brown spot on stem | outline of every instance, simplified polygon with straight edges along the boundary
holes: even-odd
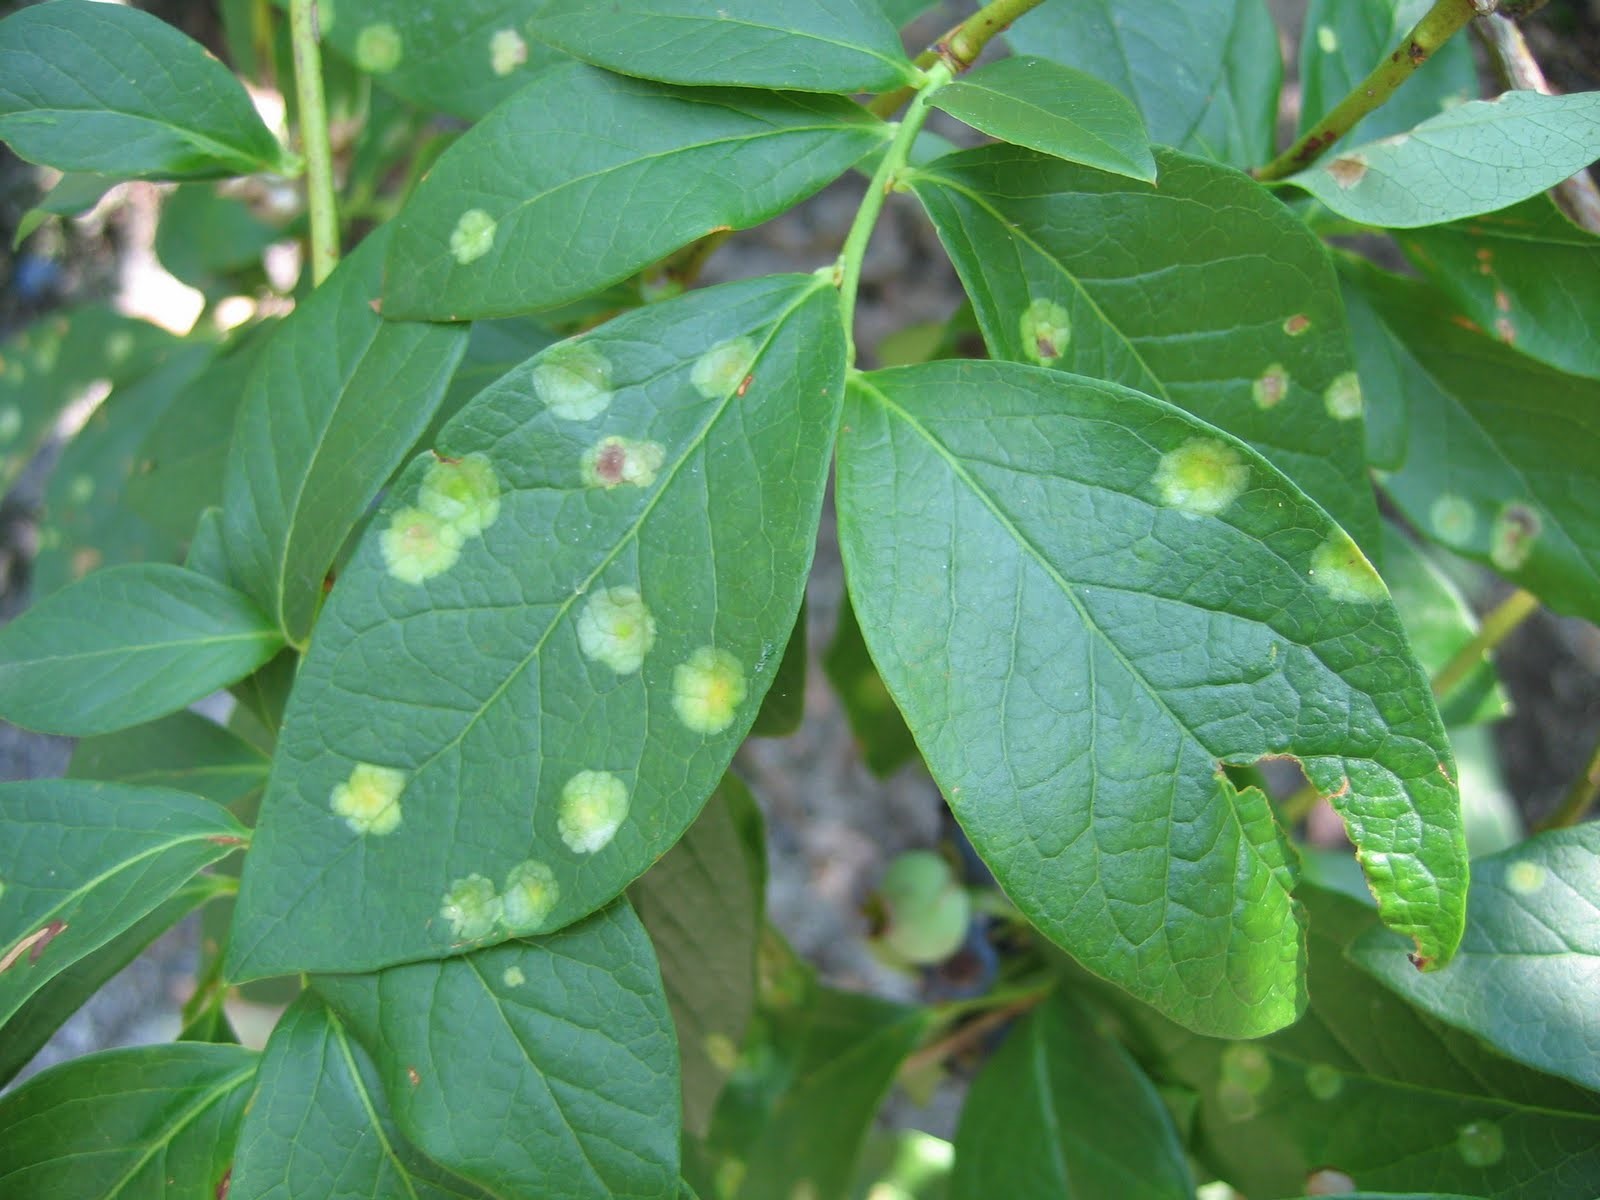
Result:
[[[736,390],[735,396],[742,398],[745,394],[753,381],[753,375],[746,375]]]
[[[1416,41],[1411,41],[1407,49],[1408,58],[1414,67],[1419,66],[1428,59],[1430,52]]]
[[[246,844],[246,839],[233,835],[217,835],[205,839],[210,843],[223,846],[237,846]]]
[[[232,1167],[231,1163],[224,1173],[215,1190],[216,1200],[227,1200],[231,1186],[231,1177]]]

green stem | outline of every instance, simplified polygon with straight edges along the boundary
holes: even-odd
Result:
[[[1279,157],[1253,173],[1262,181],[1280,180],[1310,165],[1366,116],[1377,109],[1443,45],[1475,17],[1494,9],[1494,0],[1437,0],[1398,48],[1385,59],[1332,110]]]
[[[1486,654],[1497,646],[1539,608],[1540,602],[1536,596],[1524,589],[1517,589],[1485,617],[1476,635],[1461,648],[1434,677],[1431,687],[1437,700],[1444,700],[1480,666]]]
[[[306,179],[311,241],[310,260],[314,285],[320,285],[335,268],[340,254],[337,213],[335,205],[331,148],[318,41],[317,0],[291,0],[290,21],[301,139],[307,164]]]
[[[839,288],[847,345],[847,365],[855,365],[854,314],[864,256],[878,217],[897,176],[907,163],[912,146],[928,115],[928,101],[931,95],[951,79],[953,70],[946,64],[937,62],[928,72],[924,83],[913,100],[872,177],[834,268],[834,279]]]
[[[1015,20],[1040,4],[1044,0],[994,0],[950,30],[933,45],[914,60],[915,67],[925,70],[942,61],[957,75],[972,65],[989,41],[1009,27]],[[879,96],[867,107],[877,115],[887,118],[914,96],[918,89],[914,86],[907,86]]]
[[[1573,826],[1583,821],[1600,796],[1600,745],[1597,745],[1585,769],[1573,783],[1558,807],[1538,824],[1536,832]]]

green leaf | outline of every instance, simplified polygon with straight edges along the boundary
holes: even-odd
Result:
[[[270,321],[238,336],[221,355],[175,393],[150,425],[138,445],[126,491],[126,505],[162,534],[181,540],[189,540],[204,509],[222,505],[226,464],[235,426],[250,378],[278,323]]]
[[[460,951],[462,944],[557,928],[605,904],[670,847],[693,820],[753,720],[795,621],[811,559],[842,392],[843,344],[837,292],[816,276],[777,276],[704,290],[635,312],[544,352],[477,397],[400,478],[332,593],[297,681],[241,897],[231,972],[245,978],[288,970],[361,969]],[[550,871],[549,908],[507,925],[453,924],[439,915],[446,892],[473,875],[499,890],[513,871]],[[352,905],[373,915],[351,924]]]
[[[1070,161],[1152,183],[1156,181],[1156,166],[1139,112],[1119,91],[1088,73],[1037,58],[1016,55],[983,66],[931,94],[931,104],[990,136]]]
[[[823,659],[823,668],[838,695],[864,760],[874,775],[884,779],[918,756],[916,744],[869,654],[847,592],[842,596],[834,639]]]
[[[1307,9],[1299,53],[1302,87],[1299,132],[1304,134],[1358,86],[1377,65],[1396,48],[1428,10],[1432,0],[1312,0]],[[1374,140],[1399,133],[1459,103],[1478,97],[1479,87],[1470,40],[1463,36],[1450,38],[1380,107],[1357,124],[1348,136],[1355,142]]]
[[[1231,170],[1167,150],[1159,150],[1160,187],[1151,187],[1008,147],[988,147],[939,160],[911,176],[911,185],[928,210],[971,296],[992,355],[1115,381],[1167,400],[1249,442],[1336,518],[1362,547],[1375,545],[1377,520],[1362,453],[1361,403],[1335,279],[1324,248],[1290,212],[1262,188]]]
[[[764,699],[751,730],[752,737],[786,737],[796,732],[802,724],[805,711],[805,685],[808,666],[807,639],[807,605],[803,602],[786,643],[772,685]]]
[[[542,350],[553,344],[562,337],[533,318],[522,318],[472,321],[466,350],[451,379],[432,423],[419,441],[418,452],[434,444],[440,431],[474,396]]]
[[[42,1049],[61,1025],[159,936],[218,893],[218,879],[212,875],[199,875],[181,886],[165,900],[100,947],[62,969],[31,994],[4,1023],[4,1036],[0,1038],[0,1086],[8,1082]]]
[[[1339,215],[1364,224],[1388,228],[1408,228],[1441,224],[1498,210],[1539,194],[1600,158],[1600,91],[1559,96],[1512,90],[1490,101],[1466,102],[1419,124],[1408,132],[1357,147],[1290,177],[1287,181],[1306,190]]]
[[[485,1195],[472,1185],[448,1175],[405,1142],[396,1128],[372,1059],[318,997],[303,995],[278,1022],[263,1054],[254,1095],[240,1129],[228,1200],[334,1200],[338,1198],[406,1196],[409,1200],[475,1200]]]
[[[108,1051],[66,1062],[38,1075],[0,1099],[0,1192],[24,1200],[65,1200],[87,1196],[112,1200],[215,1200],[226,1184],[234,1139],[259,1056],[255,1052],[233,1045],[179,1043]]]
[[[951,1181],[951,1200],[986,1200],[995,1196],[1118,1197],[1124,1200],[1193,1200],[1195,1188],[1176,1129],[1153,1085],[1123,1048],[1098,1031],[1085,1008],[1059,991],[1012,1030],[974,1082],[963,1107],[955,1144],[955,1168]]]
[[[201,796],[225,807],[239,803],[265,787],[270,757],[228,730],[190,711],[180,711],[150,724],[77,742],[68,770],[68,777],[173,789]]]
[[[1502,1058],[1472,1036],[1417,1012],[1342,957],[1354,940],[1377,924],[1368,905],[1308,887],[1302,896],[1310,913],[1310,1011],[1298,1025],[1261,1042],[1231,1043],[1194,1037],[1131,1005],[1117,1011],[1138,1042],[1136,1051],[1163,1080],[1192,1089],[1200,1099],[1193,1152],[1202,1163],[1245,1195],[1300,1196],[1314,1171],[1336,1171],[1367,1192],[1401,1191],[1423,1185],[1484,1200],[1528,1200],[1600,1194],[1600,1097]],[[1586,1003],[1588,990],[1570,1002]]]
[[[247,598],[211,578],[180,567],[147,563],[99,570],[43,599],[0,631],[0,715],[28,730],[84,736],[121,730],[173,712],[241,678],[274,656],[283,640]]]
[[[1455,1027],[1473,1033],[1495,1049],[1520,1062],[1600,1091],[1600,1016],[1592,1002],[1600,966],[1600,825],[1588,824],[1547,833],[1473,864],[1473,885],[1460,954],[1449,970],[1424,976],[1411,969],[1402,950],[1375,929],[1356,941],[1351,950],[1352,959],[1411,1003]]]
[[[925,1012],[870,996],[814,986],[807,970],[805,994],[798,1004],[771,1012],[772,1045],[742,1063],[719,1108],[712,1143],[744,1164],[739,1200],[791,1200],[795,1195],[846,1196],[868,1131],[902,1063],[921,1038],[927,1025]]]
[[[1398,234],[1396,239],[1415,265],[1477,325],[1518,350],[1568,373],[1600,378],[1600,346],[1592,332],[1600,322],[1600,238],[1574,225],[1544,196],[1502,211],[1462,222]]]
[[[92,209],[119,180],[94,174],[65,173],[35,206],[24,213],[18,221],[10,246],[14,250],[20,247],[23,241],[53,216],[66,217],[78,216]]]
[[[1018,20],[1006,37],[1017,53],[1040,56],[1096,76],[1136,103],[1153,140],[1242,167],[1271,157],[1282,68],[1274,24],[1262,0],[1079,0],[1041,5]]]
[[[808,196],[888,139],[888,127],[850,101],[830,97],[697,89],[686,91],[624,78],[576,64],[546,71],[459,139],[439,160],[395,222],[383,312],[390,317],[461,320],[555,307],[619,280],[713,230],[753,226]]]
[[[1458,588],[1418,546],[1389,521],[1384,523],[1381,541],[1383,576],[1400,615],[1418,662],[1432,679],[1478,633],[1478,621]],[[1439,697],[1441,717],[1447,727],[1500,719],[1509,713],[1511,704],[1487,658],[1446,697]]]
[[[903,27],[924,13],[939,6],[939,0],[878,0],[878,6],[893,25],[897,28]]]
[[[1340,811],[1389,923],[1416,939],[1422,960],[1448,960],[1463,922],[1466,861],[1448,746],[1428,689],[1378,575],[1345,534],[1255,452],[1170,406],[1118,386],[1007,363],[946,362],[863,375],[850,388],[839,447],[839,533],[850,590],[867,642],[953,811],[1009,896],[1040,929],[1091,969],[1192,1028],[1249,1037],[1289,1024],[1303,1005],[1301,917],[1290,897],[1294,871],[1265,797],[1254,788],[1236,792],[1220,768],[1291,754]],[[972,418],[972,395],[985,397],[982,419]]]
[[[0,342],[0,429],[0,496],[7,492],[52,427],[61,409],[100,379],[115,386],[133,381],[156,366],[178,342],[165,330],[149,323],[124,317],[102,305],[90,305],[50,316]]]
[[[245,831],[226,811],[205,800],[168,790],[55,780],[0,784],[0,884],[4,887],[0,924],[0,1024],[11,1017],[26,1000],[60,972],[95,952],[161,905],[201,869],[243,844]]]
[[[66,446],[56,464],[47,487],[39,531],[39,552],[34,564],[33,594],[41,600],[98,568],[150,561],[175,560],[182,536],[154,526],[131,508],[125,499],[139,471],[138,448],[191,381],[204,370],[214,351],[209,345],[183,346],[150,372],[129,385],[113,390]]]
[[[176,278],[200,290],[220,294],[239,289],[226,278],[249,267],[260,269],[262,252],[283,233],[259,219],[241,199],[219,195],[212,184],[193,184],[177,187],[162,203],[154,250],[163,266]]]
[[[0,23],[0,135],[20,157],[60,169],[129,178],[198,179],[289,169],[286,157],[235,77],[197,43],[159,19],[134,9],[79,0],[59,0],[25,8]]]
[[[94,573],[39,602],[0,631],[0,717],[39,732],[84,736],[124,729],[173,712],[246,675],[273,656],[283,641],[247,598],[208,577],[176,566],[148,564],[116,567]]]
[[[735,86],[838,93],[885,92],[913,82],[917,75],[902,47],[900,37],[875,0],[818,0],[801,6],[778,0],[722,0],[714,6],[698,0],[629,0],[604,17],[598,14],[594,0],[547,0],[532,23],[542,38],[583,60],[628,75],[677,84]]]
[[[238,417],[224,479],[224,521],[234,581],[261,604],[293,643],[304,645],[323,595],[324,577],[345,539],[429,421],[466,346],[466,330],[383,320],[370,306],[380,290],[386,232],[374,234],[274,330],[253,366]]]
[[[623,901],[577,925],[533,942],[520,941],[439,962],[407,964],[367,976],[325,976],[312,983],[375,1058],[401,1132],[434,1161],[497,1195],[655,1197],[668,1194],[678,1181],[679,1093],[671,1020],[649,939],[629,906]]]
[[[729,773],[681,841],[635,883],[628,894],[654,945],[677,1032],[681,1063],[685,1130],[698,1136],[704,1135],[727,1077],[735,1062],[755,1005],[755,965],[757,938],[762,925],[765,854],[760,812],[745,785]]]
[[[390,92],[425,109],[442,111],[467,120],[476,120],[532,80],[539,71],[567,57],[535,37],[532,18],[543,6],[543,0],[452,0],[444,4],[402,0],[339,0],[338,5],[319,4],[322,40]],[[288,0],[276,0],[285,9]]]
[[[1373,458],[1384,468],[1381,484],[1412,525],[1455,552],[1490,565],[1558,610],[1600,620],[1600,490],[1595,487],[1592,448],[1600,436],[1600,382],[1559,373],[1449,319],[1448,304],[1428,287],[1350,262],[1347,304],[1369,309],[1355,346],[1364,379],[1394,380],[1379,393],[1390,438]]]

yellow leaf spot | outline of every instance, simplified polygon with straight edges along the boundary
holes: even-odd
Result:
[[[694,651],[686,662],[675,667],[673,685],[673,705],[681,721],[691,730],[707,734],[718,733],[732,724],[738,707],[747,696],[747,686],[741,663],[727,651],[705,646]]]
[[[1021,316],[1019,324],[1023,350],[1030,361],[1043,366],[1051,365],[1064,355],[1071,338],[1071,319],[1067,309],[1056,302],[1041,298],[1033,300]]]
[[[404,583],[416,584],[443,573],[456,563],[464,539],[459,529],[424,509],[409,507],[398,510],[392,515],[389,525],[380,535],[380,549],[389,574]]]
[[[1387,589],[1376,571],[1356,544],[1343,531],[1337,531],[1313,551],[1309,576],[1314,585],[1326,592],[1335,600],[1353,602],[1377,602],[1387,596]]]
[[[492,249],[497,227],[497,221],[485,210],[474,208],[463,212],[449,238],[449,248],[454,259],[461,265],[467,265],[483,257]]]
[[[718,343],[699,357],[691,371],[691,382],[702,397],[712,400],[725,398],[739,389],[754,362],[756,349],[750,338],[741,336]]]
[[[1355,372],[1346,372],[1335,378],[1324,393],[1324,400],[1327,411],[1334,418],[1341,421],[1354,419],[1362,415],[1364,404],[1359,378]]]
[[[489,934],[502,916],[502,900],[496,893],[491,880],[478,873],[454,881],[442,900],[440,915],[450,924],[452,936],[456,941],[475,941]]]
[[[1239,452],[1227,444],[1212,438],[1194,438],[1162,456],[1153,479],[1164,504],[1192,515],[1212,516],[1221,513],[1242,494],[1249,482],[1249,469]]]
[[[500,513],[500,485],[490,461],[482,453],[472,453],[458,460],[441,460],[431,464],[425,474],[419,493],[419,507],[454,528],[464,538],[477,536],[494,523]]]
[[[355,62],[362,71],[374,74],[382,74],[394,70],[399,64],[403,55],[403,43],[400,35],[393,25],[386,23],[374,23],[363,28],[357,36],[354,51]]]
[[[664,448],[655,441],[639,441],[613,436],[601,440],[584,453],[581,462],[582,475],[587,485],[611,488],[625,483],[644,488],[652,485],[665,458]]]
[[[1466,544],[1470,539],[1475,529],[1477,518],[1472,504],[1463,497],[1452,493],[1443,493],[1436,498],[1430,507],[1429,520],[1434,534],[1445,543],[1458,546]]]
[[[386,835],[400,826],[402,816],[399,799],[406,783],[406,774],[400,770],[362,763],[356,765],[347,781],[334,787],[330,795],[330,808],[357,834]]]
[[[1542,529],[1542,520],[1537,512],[1525,504],[1513,502],[1504,506],[1496,517],[1491,536],[1491,560],[1498,569],[1509,572],[1518,570],[1526,564]]]
[[[546,864],[533,860],[527,860],[514,867],[508,875],[501,903],[501,913],[505,926],[514,933],[534,932],[544,921],[559,899],[560,889],[553,872]]]
[[[563,789],[558,819],[558,830],[563,841],[576,854],[594,853],[609,844],[628,814],[629,799],[625,784],[611,772],[581,771],[568,780]]]
[[[532,376],[535,393],[557,417],[570,420],[587,421],[601,414],[611,403],[611,364],[596,348],[584,342],[566,342],[548,350]]]
[[[576,630],[581,650],[586,657],[603,664],[622,676],[638,671],[656,638],[656,624],[638,591],[629,586],[599,590],[589,598],[576,623]]]
[[[1319,47],[1323,53],[1332,54],[1338,50],[1339,42],[1337,32],[1330,26],[1323,24],[1318,26],[1316,33],[1317,41]]]
[[[528,58],[528,48],[526,42],[514,29],[507,28],[496,31],[490,39],[490,59],[493,72],[497,76],[504,77],[526,63]]]
[[[505,969],[502,975],[502,981],[508,987],[521,987],[526,981],[525,974],[519,966],[512,966]]]
[[[1281,364],[1275,363],[1267,368],[1260,377],[1255,380],[1252,386],[1252,396],[1257,406],[1263,409],[1270,409],[1277,406],[1283,399],[1287,393],[1290,381],[1286,370]]]
[[[703,1047],[708,1059],[723,1073],[731,1073],[738,1063],[739,1049],[727,1035],[719,1032],[712,1032],[705,1037]]]
[[[1511,865],[1506,874],[1506,884],[1511,891],[1519,895],[1526,896],[1536,893],[1544,886],[1548,873],[1543,865],[1525,860],[1519,860]]]

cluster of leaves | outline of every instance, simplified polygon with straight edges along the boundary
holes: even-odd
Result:
[[[89,308],[13,338],[0,388],[0,482],[8,483],[84,383],[108,379],[111,395],[64,451],[48,496],[32,611],[0,632],[0,716],[79,740],[68,779],[0,785],[0,1080],[14,1076],[62,1019],[163,929],[203,905],[218,934],[179,1042],[70,1061],[0,1098],[0,1191],[27,1196],[848,1197],[884,1176],[915,1196],[1190,1196],[1208,1178],[1262,1197],[1348,1190],[1537,1198],[1600,1192],[1595,826],[1476,847],[1472,894],[1458,788],[1472,728],[1506,707],[1487,665],[1435,702],[1429,679],[1475,631],[1440,549],[1492,567],[1557,611],[1599,620],[1600,246],[1540,194],[1600,154],[1600,94],[1477,99],[1469,50],[1452,41],[1328,157],[1271,189],[1241,171],[1270,160],[1281,78],[1275,30],[1261,0],[1000,0],[918,64],[896,34],[917,1],[320,0],[328,100],[346,134],[341,211],[360,245],[285,318],[183,339]],[[849,601],[826,665],[874,766],[921,756],[998,884],[1014,949],[993,1005],[1028,1012],[977,1076],[949,1159],[924,1140],[861,1150],[882,1095],[966,1009],[911,1008],[825,988],[765,924],[762,824],[729,762],[745,736],[793,729],[806,656],[799,616],[831,466]],[[161,21],[121,6],[51,0],[0,21],[0,139],[66,175],[29,224],[83,209],[120,178],[189,181],[301,173],[228,68]],[[888,187],[920,200],[962,278],[971,308],[900,367],[858,371],[850,326],[862,251]],[[816,272],[684,290],[708,244],[778,215],[853,167],[874,177],[839,261]],[[1308,127],[1398,42],[1427,6],[1406,0],[1313,1],[1301,61]],[[169,196],[163,259],[215,300],[237,289],[275,229],[205,182]],[[1344,818],[1354,859],[1305,852],[1253,765],[1291,755]],[[305,980],[261,1054],[237,1045],[220,1004],[231,987],[286,976]],[[292,78],[289,26],[262,5],[222,5],[241,73]],[[1403,278],[1329,246],[1325,235],[1388,233],[1417,269]],[[961,48],[1031,7],[1008,35],[1014,55],[950,80]],[[997,140],[958,152],[919,130],[933,106]],[[186,710],[221,687],[238,701],[222,725]],[[898,124],[851,96],[910,97]],[[976,326],[988,357],[953,357],[960,328]]]

